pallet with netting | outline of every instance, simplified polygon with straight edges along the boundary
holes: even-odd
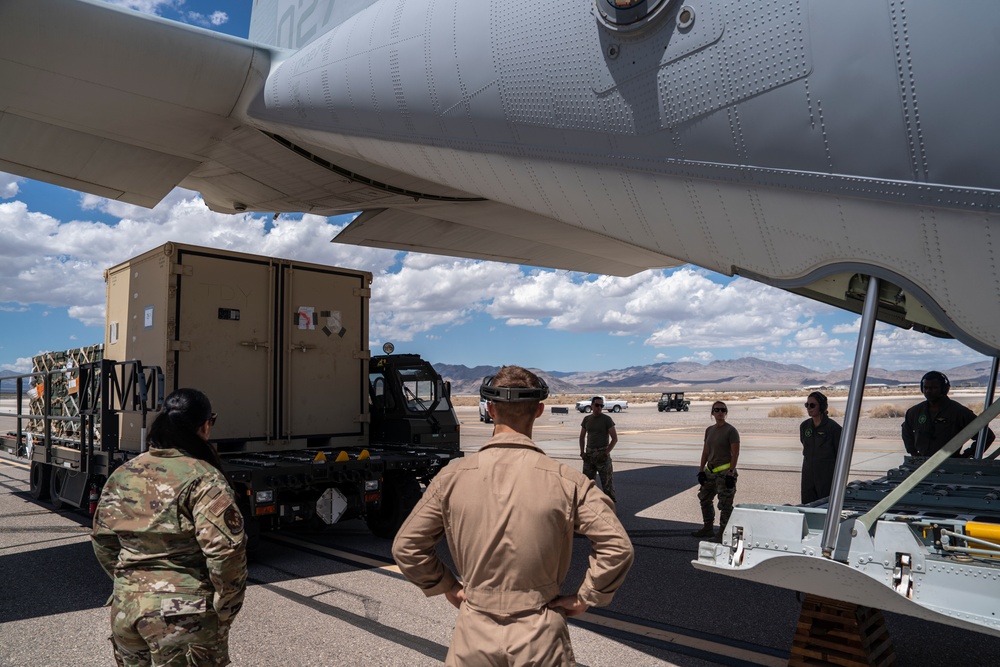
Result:
[[[97,362],[103,360],[103,343],[64,351],[45,352],[32,358],[33,373],[44,373],[33,378],[35,384],[29,392],[31,414],[40,416],[45,413],[44,394],[47,388],[50,395],[49,417],[80,417],[79,394],[79,369],[81,365]],[[51,420],[52,437],[62,439],[75,439],[79,437],[79,423],[71,421]],[[30,433],[41,437],[44,432],[44,421],[40,417],[30,419],[26,430]]]

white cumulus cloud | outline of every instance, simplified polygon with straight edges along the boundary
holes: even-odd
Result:
[[[0,173],[0,199],[7,199],[15,197],[19,193],[20,185],[19,185],[24,179],[5,173]]]
[[[640,343],[649,351],[647,359],[697,361],[751,356],[823,370],[848,367],[852,361],[858,322],[819,324],[819,316],[834,312],[829,306],[742,278],[730,279],[700,269],[652,270],[624,278],[525,268],[506,264],[329,243],[351,217],[228,215],[211,212],[197,193],[176,188],[155,208],[147,209],[88,195],[80,196],[80,218],[96,217],[63,222],[14,199],[0,204],[0,310],[17,311],[31,305],[65,309],[69,316],[93,327],[104,324],[104,269],[170,241],[369,271],[373,275],[370,332],[371,341],[439,340],[464,335],[462,327],[476,319],[491,318],[517,336],[530,326],[536,339],[540,331],[615,336],[606,348],[620,350]],[[982,358],[960,344],[879,325],[871,364],[891,368],[953,367]],[[616,354],[609,354],[607,363],[614,367]]]

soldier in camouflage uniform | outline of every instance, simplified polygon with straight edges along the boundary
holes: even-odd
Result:
[[[712,415],[716,423],[706,429],[699,471],[697,475],[699,486],[698,498],[702,509],[704,524],[703,528],[691,534],[696,537],[713,537],[717,541],[721,541],[733,509],[738,474],[736,470],[740,449],[740,441],[738,431],[726,421],[728,409],[724,402],[716,401],[712,407]],[[713,529],[715,513],[712,503],[717,495],[720,515],[720,530],[715,534]]]
[[[580,452],[583,462],[582,473],[592,480],[599,475],[603,492],[613,501],[617,501],[613,480],[613,466],[610,454],[618,442],[618,438],[614,421],[610,416],[603,412],[604,402],[600,396],[594,396],[591,402],[591,414],[585,416],[581,424],[579,439]]]
[[[112,640],[117,663],[122,667],[171,667],[189,665],[228,666],[228,632],[243,603],[247,572],[243,519],[230,486],[221,469],[221,460],[207,442],[215,419],[207,396],[193,389],[181,389],[168,396],[149,433],[149,451],[125,463],[112,474],[104,488],[94,519],[92,537],[95,553],[102,567],[114,580],[111,613]]]

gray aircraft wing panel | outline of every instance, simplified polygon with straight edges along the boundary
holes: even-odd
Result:
[[[0,170],[109,198],[152,208],[189,172],[199,163],[193,160],[148,149],[8,113],[0,113]]]
[[[271,53],[247,42],[99,3],[46,0],[5,0],[0,6],[0,158],[6,171],[91,192],[151,207],[203,160],[209,149],[241,124],[231,118],[249,81],[256,84],[265,75]]]
[[[369,210],[357,218],[335,237],[334,242],[399,250],[421,252],[601,274],[628,276],[649,268],[675,266],[681,263],[672,258],[555,221],[528,214],[513,215],[503,224],[490,228],[399,210]],[[492,202],[482,202],[448,207],[450,215],[461,209],[469,219],[484,219],[476,213],[499,205]],[[553,226],[563,226],[563,236],[553,236]],[[619,255],[620,259],[611,259],[610,254]]]

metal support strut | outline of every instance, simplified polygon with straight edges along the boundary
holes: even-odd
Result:
[[[994,399],[997,383],[998,366],[1000,366],[1000,357],[993,357],[992,362],[990,378],[988,383],[984,405],[984,409],[988,408]],[[975,446],[975,451],[974,458],[980,461],[985,453],[987,437],[987,427],[984,427],[979,433]]]
[[[835,469],[821,543],[823,556],[831,559],[837,540],[841,513],[846,492],[846,487],[857,429],[873,339],[878,303],[880,284],[877,278],[870,276],[864,304],[844,423],[838,450]]]

